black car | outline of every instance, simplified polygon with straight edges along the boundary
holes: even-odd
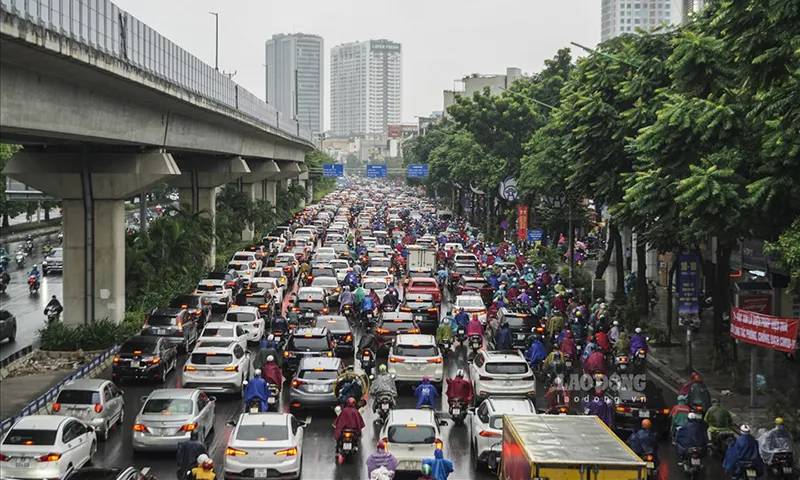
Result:
[[[117,384],[126,379],[138,379],[157,380],[164,384],[168,372],[174,369],[177,361],[177,348],[171,344],[163,337],[141,336],[137,335],[130,338],[123,344],[114,358],[112,366],[112,380]]]
[[[448,286],[451,290],[455,291],[457,285],[462,276],[469,276],[480,275],[478,268],[474,264],[468,263],[454,263],[450,269],[449,283]]]
[[[202,295],[188,294],[174,296],[167,307],[172,308],[186,309],[191,317],[197,321],[197,328],[201,330],[207,322],[211,320],[211,302]]]
[[[184,353],[189,351],[196,342],[199,335],[196,322],[191,317],[188,310],[180,308],[158,308],[153,310],[144,323],[141,335],[148,336],[157,336],[165,338],[168,343],[175,345]]]
[[[225,280],[227,286],[232,289],[232,295],[235,296],[243,287],[244,280],[238,273],[237,271],[231,269],[226,271],[210,271],[203,279]]]
[[[502,323],[507,322],[512,333],[513,345],[514,349],[527,349],[529,340],[533,329],[541,324],[537,318],[528,311],[511,307],[503,307],[498,314],[498,322],[491,322],[487,331],[490,342],[494,342],[497,333],[496,328],[498,324],[502,326]]]
[[[431,293],[408,293],[400,308],[400,312],[409,312],[413,314],[413,318],[419,326],[423,333],[435,334],[438,327],[439,319],[439,306]]]
[[[608,394],[613,397],[615,410],[614,415],[614,429],[620,432],[632,433],[640,430],[643,419],[650,419],[654,431],[666,436],[670,429],[670,414],[671,410],[664,399],[662,390],[651,382],[646,382],[644,376],[624,375],[618,378],[612,374]]]
[[[317,317],[315,321],[315,327],[328,329],[332,335],[336,344],[336,351],[337,355],[344,353],[352,354],[354,352],[353,333],[350,325],[346,317],[338,315],[326,315]]]
[[[308,357],[333,357],[336,343],[330,331],[326,328],[296,328],[290,335],[283,352],[284,358],[283,367],[285,371],[294,372],[299,364],[301,358]]]
[[[250,288],[244,289],[236,297],[234,300],[234,305],[249,306],[254,306],[258,308],[260,313],[263,318],[268,319],[274,315],[275,308],[274,301],[272,296],[266,287],[251,286]]]
[[[380,352],[388,352],[391,345],[399,334],[416,334],[420,333],[419,327],[412,314],[408,312],[383,312],[380,316],[375,331],[376,337],[378,341]]]
[[[329,313],[328,303],[324,294],[321,296],[308,296],[301,298],[295,295],[296,299],[292,308],[292,312],[297,312],[298,320],[301,324],[307,324],[319,315],[324,315]]]

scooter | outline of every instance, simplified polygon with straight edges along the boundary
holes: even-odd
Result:
[[[338,458],[337,459],[340,464],[342,464],[346,461],[351,461],[359,449],[359,435],[355,430],[349,429],[344,429],[337,441],[336,449]]]
[[[624,372],[628,370],[629,364],[629,355],[625,354],[617,354],[614,360],[615,367],[618,372]]]
[[[793,478],[793,467],[794,461],[793,456],[793,452],[789,451],[781,452],[774,453],[771,463],[767,467],[769,470],[775,477],[788,480]]]
[[[691,447],[685,453],[683,459],[683,469],[684,475],[687,480],[694,480],[699,474],[702,469],[703,469],[701,453],[701,449],[697,447]]]
[[[270,397],[267,400],[267,411],[273,410],[277,410],[278,399],[280,398],[281,390],[279,386],[272,383],[268,383],[268,389],[270,393]]]
[[[15,259],[18,269],[20,269],[24,268],[26,259],[26,254],[22,251],[18,251],[15,256]]]
[[[359,358],[361,367],[367,375],[371,375],[373,366],[375,365],[375,356],[373,351],[369,349],[363,349]]]
[[[471,354],[474,358],[474,356],[483,345],[483,338],[479,335],[474,334],[469,336],[468,343],[471,350]]]
[[[34,247],[34,243],[32,239],[28,239],[25,244],[24,247],[25,253],[30,256],[33,252]]]
[[[379,418],[380,424],[385,424],[389,414],[392,408],[393,399],[391,395],[386,394],[382,394],[377,396],[375,400],[378,406],[377,410]]]
[[[29,290],[30,294],[37,294],[40,287],[40,283],[38,279],[35,275],[31,275],[28,279]]]
[[[655,462],[655,458],[652,452],[645,452],[641,458],[645,461],[646,465],[646,478],[658,478],[658,473],[657,466]]]
[[[60,313],[56,306],[50,306],[46,308],[45,312],[47,319],[47,323],[50,324],[59,321]]]
[[[747,480],[756,479],[758,475],[753,462],[741,462],[740,467],[740,473],[736,480]]]
[[[712,453],[724,459],[724,457],[729,447],[729,442],[732,443],[735,439],[735,433],[731,430],[726,430],[722,431],[718,431],[712,434],[709,443],[710,448]]]
[[[261,408],[262,404],[260,399],[254,398],[247,402],[245,411],[250,414],[259,413],[261,412]]]
[[[447,356],[451,351],[452,346],[453,342],[452,338],[444,338],[439,341],[438,347],[443,357],[447,357]]]
[[[454,421],[455,425],[463,425],[468,412],[466,403],[463,399],[459,398],[456,398],[449,400],[449,412]]]

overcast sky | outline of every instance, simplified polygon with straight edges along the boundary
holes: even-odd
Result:
[[[368,0],[227,0],[115,0],[116,4],[210,65],[214,63],[214,18],[208,11],[218,12],[220,24],[220,70],[238,72],[234,80],[263,99],[265,82],[265,42],[275,33],[313,33],[323,37],[325,44],[325,126],[329,127],[329,59],[331,47],[346,42],[385,38],[402,44],[403,66],[402,116],[405,122],[416,123],[414,116],[426,116],[442,107],[442,90],[453,88],[454,80],[472,73],[505,73],[506,67],[515,66],[530,74],[540,70],[544,61],[571,41],[588,46],[595,46],[600,40],[600,0],[410,0],[400,1]]]

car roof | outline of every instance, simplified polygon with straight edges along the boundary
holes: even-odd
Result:
[[[302,336],[310,334],[314,336],[322,336],[327,335],[328,331],[327,327],[302,327],[300,328],[296,328],[293,332],[293,336]]]
[[[239,313],[237,312],[246,313],[258,313],[259,311],[258,307],[252,306],[236,305],[238,306],[232,306],[228,309],[226,313]]]
[[[217,328],[221,328],[228,329],[232,328],[234,324],[227,322],[217,321],[219,322],[210,322],[206,324],[204,328],[210,328],[208,327]]]
[[[172,316],[176,316],[184,309],[176,308],[163,307],[161,308],[157,308],[152,311],[150,315]]]
[[[59,415],[28,415],[19,419],[13,428],[16,428],[49,430],[58,429],[60,425],[70,417]]]
[[[185,388],[168,388],[164,389],[157,389],[152,391],[148,397],[150,399],[190,399],[200,390]]]
[[[383,277],[365,277],[362,279],[362,283],[370,282],[379,283],[387,283],[385,278]]]
[[[241,414],[237,422],[237,426],[246,425],[250,426],[253,425],[260,425],[264,424],[266,425],[281,426],[286,425],[291,414],[280,412],[260,412],[258,413],[253,413]]]
[[[301,287],[297,292],[297,296],[300,297],[302,293],[313,293],[324,294],[324,290],[320,287],[316,287],[308,286],[306,287]]]
[[[83,379],[78,379],[68,382],[63,386],[62,390],[99,390],[109,380],[105,379],[101,379],[81,378]]]
[[[337,357],[306,357],[301,359],[297,370],[310,370],[314,368],[322,368],[328,370],[337,370],[343,361]]]
[[[392,409],[390,412],[390,418],[387,422],[387,424],[410,424],[437,425],[433,411],[429,409]]]
[[[512,361],[516,362],[519,361],[527,363],[527,362],[523,356],[519,351],[513,352],[513,353],[505,351],[483,351],[487,362],[491,362]]]
[[[436,345],[436,340],[433,335],[425,334],[398,334],[394,344],[400,344],[413,345],[417,344],[422,345]]]
[[[158,342],[162,337],[156,336],[135,335],[128,338],[122,345],[126,344],[130,342],[143,343],[150,343],[154,344]]]
[[[221,279],[211,279],[207,278],[199,281],[198,284],[199,285],[203,284],[208,285],[223,285],[225,284],[225,280]]]
[[[232,353],[234,348],[238,343],[230,340],[227,344],[219,343],[210,345],[207,343],[201,342],[192,350],[192,354],[213,353]],[[191,355],[190,355],[188,361],[191,361]]]
[[[490,397],[485,401],[493,414],[508,414],[531,413],[535,413],[535,407],[531,405],[530,400],[523,398],[494,398]]]
[[[413,321],[413,314],[409,312],[401,312],[393,311],[391,312],[384,312],[382,316],[383,320],[393,320],[398,319],[406,321]]]

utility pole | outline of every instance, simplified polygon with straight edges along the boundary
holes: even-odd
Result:
[[[215,70],[219,71],[219,14],[216,12],[208,12],[215,17]]]

